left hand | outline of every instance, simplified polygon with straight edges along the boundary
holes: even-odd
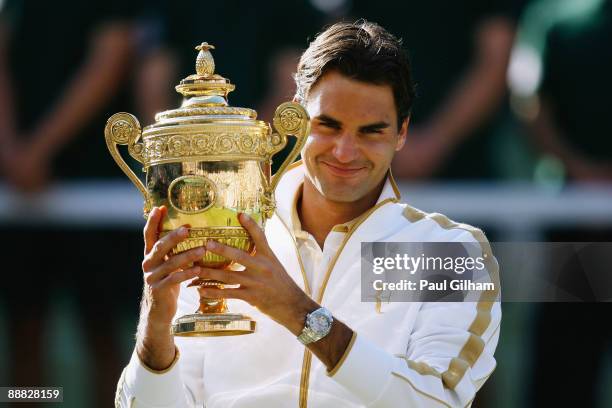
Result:
[[[393,174],[399,177],[413,180],[430,178],[441,167],[449,152],[449,146],[444,142],[444,138],[438,133],[429,127],[420,127],[409,131],[409,134],[403,149],[397,152],[392,165]]]
[[[3,165],[6,178],[9,183],[20,191],[29,192],[34,192],[43,189],[48,183],[50,175],[50,165],[48,156],[42,152],[29,145],[16,147],[9,158],[7,156]]]
[[[288,274],[269,246],[264,232],[255,221],[245,214],[240,214],[238,218],[253,240],[256,250],[255,254],[251,255],[244,251],[213,241],[208,241],[206,246],[207,250],[232,260],[246,268],[241,271],[234,271],[227,269],[201,268],[200,278],[215,280],[231,285],[240,284],[240,288],[229,288],[199,287],[200,295],[209,298],[227,298],[244,300],[298,336],[302,330],[306,314],[318,308],[317,304],[304,292]]]

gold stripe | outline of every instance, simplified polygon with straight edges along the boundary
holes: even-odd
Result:
[[[345,236],[339,248],[330,262],[327,269],[326,274],[317,298],[317,302],[321,303],[323,298],[324,292],[331,275],[331,273],[339,257],[347,243],[353,234],[364,221],[376,210],[386,204],[392,202],[397,202],[397,199],[393,198],[387,198],[374,206],[367,211],[352,225],[350,230]]]
[[[304,351],[302,369],[300,383],[299,408],[307,408],[308,393],[309,385],[309,377],[312,359],[312,353],[309,349],[305,348]]]
[[[301,256],[296,242],[291,231],[282,218],[277,212],[277,217],[281,222],[281,223],[286,229],[290,236],[296,252],[299,265],[302,276],[304,283],[304,287],[307,294],[312,297],[312,292],[306,275],[305,270]]]
[[[328,376],[333,377],[343,364],[345,360],[349,354],[354,344],[357,337],[357,333],[353,331],[353,334],[348,345],[340,359],[336,365],[329,371],[327,373]]]
[[[432,395],[426,393],[417,388],[409,379],[397,373],[393,372],[391,374],[396,376],[404,380],[409,384],[410,384],[415,391],[420,394],[432,399],[448,408],[453,408],[449,404]]]
[[[457,356],[452,359],[447,370],[441,374],[444,386],[453,390],[461,380],[469,367],[473,366],[484,350],[485,342],[481,337],[488,327],[492,319],[491,311],[499,292],[499,287],[494,290],[483,292],[476,307],[477,313],[468,330],[470,335]],[[493,282],[498,282],[499,267],[492,253],[491,247],[482,230],[478,229],[466,224],[458,224],[442,214],[433,214],[428,216],[445,229],[459,228],[469,232],[480,243],[485,260],[485,264]],[[413,223],[429,215],[414,208],[407,206],[403,213],[406,218]]]
[[[410,360],[406,360],[409,367],[414,370],[418,372],[422,375],[430,375],[434,376],[438,378],[441,378],[441,374],[436,370],[427,364],[423,362],[417,362]]]
[[[321,304],[324,292],[336,262],[349,239],[360,224],[366,220],[368,216],[383,205],[389,202],[398,202],[400,195],[396,184],[389,170],[389,174],[396,198],[389,198],[382,201],[368,210],[351,225],[349,230],[331,262],[328,266],[323,283],[316,301]],[[309,380],[312,357],[312,353],[306,347],[304,351],[300,383],[299,408],[307,408]],[[290,235],[295,247],[305,287],[307,294],[311,296],[311,289],[306,276],[303,264],[297,244],[290,230],[280,215],[276,215]],[[302,164],[302,160],[299,160],[287,167],[286,172]],[[350,341],[354,341],[353,337]]]
[[[396,182],[392,174],[391,168],[389,168],[388,173],[388,177],[391,185],[398,201],[401,199],[401,194]]]
[[[407,205],[402,214],[412,223],[416,222],[422,219],[427,215],[426,213],[419,210],[408,205]]]
[[[175,355],[173,360],[169,367],[166,368],[162,370],[156,370],[149,367],[141,360],[137,352],[136,354],[142,367],[144,368],[151,373],[158,375],[167,373],[168,372],[175,366],[179,359],[180,355],[180,353],[178,348],[175,344]]]
[[[431,366],[423,362],[418,362],[408,359],[406,355],[400,354],[396,354],[395,357],[401,358],[407,363],[408,367],[412,369],[422,375],[430,375],[439,378],[441,377],[441,374]]]
[[[300,381],[299,408],[307,408],[307,404],[310,368],[311,367],[312,353],[306,348],[304,348],[303,359]],[[307,294],[312,297],[311,289],[304,268],[299,249],[291,231],[281,216],[277,213],[277,217],[289,234],[295,249],[300,269],[304,283],[304,287]]]
[[[475,334],[471,334],[466,342],[464,347],[461,351],[459,357],[463,360],[469,363],[472,367],[484,349],[485,343],[483,339],[479,336],[473,335]]]
[[[369,215],[382,206],[390,202],[396,202],[397,200],[393,198],[389,198],[382,201],[367,211],[353,224],[351,229],[344,238],[339,248],[328,266],[327,271],[316,301],[321,304],[325,290],[333,269],[346,244],[359,225],[365,221]],[[300,387],[300,400],[299,404],[300,408],[307,408],[308,389],[312,355],[309,350],[305,350],[304,363],[302,369]],[[306,359],[306,354],[307,352],[310,358]]]
[[[416,367],[414,361],[408,360],[406,356],[401,354],[396,354],[395,356],[403,359],[406,361],[410,368],[412,368],[416,371],[422,370],[421,375],[433,375],[437,377],[440,376],[439,372],[434,369],[428,365],[424,363],[415,363],[422,367]],[[404,380],[410,384],[416,391],[445,405],[450,406],[434,396],[419,390],[415,387],[409,379],[399,374],[392,372],[392,374]],[[478,380],[485,382],[491,375],[495,371],[495,366],[488,374]],[[475,396],[463,407],[466,408],[470,406],[474,400]],[[499,329],[499,325],[493,332],[492,337],[496,334]]]

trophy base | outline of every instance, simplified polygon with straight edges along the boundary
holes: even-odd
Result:
[[[233,313],[198,313],[183,316],[176,320],[172,326],[172,332],[175,336],[192,337],[228,336],[249,334],[254,332],[256,327],[256,322],[249,317],[241,314]]]

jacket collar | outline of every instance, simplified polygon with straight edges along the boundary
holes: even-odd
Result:
[[[275,191],[276,207],[276,213],[290,229],[295,237],[299,237],[305,232],[301,230],[301,224],[297,212],[297,202],[301,195],[305,175],[303,162],[301,160],[292,164],[281,178]],[[401,197],[399,190],[390,170],[388,171],[385,183],[376,204],[388,199],[399,201]],[[334,226],[333,231],[347,232],[364,216],[362,215],[346,223]]]

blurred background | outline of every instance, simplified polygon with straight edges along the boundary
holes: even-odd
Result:
[[[491,241],[526,241],[612,242],[612,215],[612,0],[496,0],[362,1],[358,0],[226,1],[25,0],[0,0],[0,234],[4,256],[0,289],[0,386],[64,386],[64,407],[112,406],[116,382],[132,351],[142,284],[142,199],[111,158],[102,136],[107,117],[122,110],[136,114],[144,126],[153,122],[155,112],[177,107],[180,102],[173,85],[194,72],[195,46],[205,40],[213,45],[217,71],[238,87],[230,96],[230,105],[255,108],[263,120],[270,121],[276,106],[294,95],[292,76],[299,56],[323,26],[341,20],[364,18],[377,22],[401,38],[411,57],[418,93],[407,144],[392,166],[406,202],[423,210],[439,212],[484,229]],[[496,371],[474,402],[475,407],[612,406],[611,303],[594,303],[593,288],[569,270],[568,282],[581,290],[580,303],[504,303]]]

